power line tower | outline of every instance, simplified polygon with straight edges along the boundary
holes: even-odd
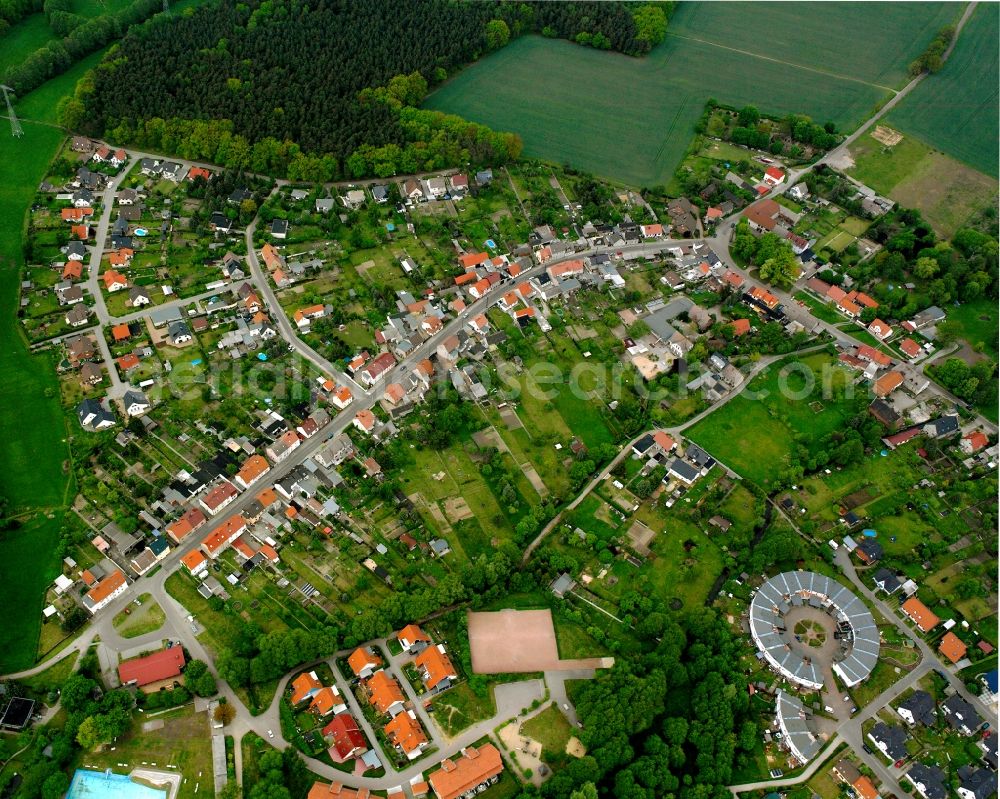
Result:
[[[10,97],[14,93],[12,88],[5,85],[0,85],[0,89],[3,93],[11,126],[11,131],[13,136],[19,138],[23,135],[23,130],[15,114]]]
[[[170,12],[169,4],[169,0],[163,0],[163,13],[169,14]]]

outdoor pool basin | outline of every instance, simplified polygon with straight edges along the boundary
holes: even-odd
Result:
[[[491,239],[487,239],[485,242],[485,246],[490,249],[494,251],[497,247],[495,241]]]
[[[104,772],[79,769],[74,774],[66,799],[165,799],[168,795],[166,789],[157,789],[133,781],[129,775],[116,774],[108,770]]]
[[[148,230],[144,228],[137,228],[134,232],[136,236],[143,237],[148,235]]]

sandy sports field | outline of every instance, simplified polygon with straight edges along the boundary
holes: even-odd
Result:
[[[549,610],[508,610],[493,612],[469,612],[468,627],[473,672],[480,674],[544,672],[609,667],[614,658],[600,658],[560,660],[553,621]]]

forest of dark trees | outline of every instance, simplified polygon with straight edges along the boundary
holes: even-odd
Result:
[[[569,38],[582,44],[641,56],[664,37],[670,4],[639,6],[614,3],[519,4],[506,2],[461,3],[433,0],[399,4],[388,0],[295,0],[286,3],[219,0],[177,17],[158,17],[146,25],[134,27],[60,109],[61,121],[69,128],[183,155],[202,157],[235,168],[257,168],[263,163],[272,174],[286,175],[295,161],[294,177],[318,180],[409,172],[464,163],[502,163],[520,154],[520,140],[447,116],[415,109],[428,90],[458,69],[526,32]],[[206,139],[225,146],[222,159],[207,151]]]

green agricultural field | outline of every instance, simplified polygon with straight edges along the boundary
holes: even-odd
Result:
[[[1000,38],[1000,6],[989,3],[979,5],[963,30],[948,62],[938,74],[928,77],[888,115],[887,121],[905,133],[914,135],[990,176],[996,176],[998,169],[997,141],[1000,134],[998,122],[996,78],[1000,63],[997,43]]]
[[[6,606],[8,620],[0,629],[0,672],[11,672],[29,667],[34,663],[42,616],[43,597],[47,586],[60,572],[51,555],[58,542],[63,518],[62,512],[55,512],[51,519],[38,512],[18,529],[6,531],[0,537],[0,579],[11,597]]]
[[[524,37],[469,68],[429,97],[425,105],[522,135],[526,155],[562,162],[633,185],[666,184],[685,153],[695,124],[709,97],[734,106],[753,102],[770,114],[805,113],[822,122],[830,120],[847,130],[858,125],[905,77],[905,69],[942,25],[952,20],[958,9],[939,4],[825,4],[811,7],[807,20],[795,4],[758,4],[750,16],[739,3],[680,4],[665,42],[643,60],[538,37]]]
[[[66,427],[59,405],[59,389],[52,363],[46,358],[29,356],[16,315],[21,257],[21,235],[28,206],[62,138],[60,130],[37,125],[24,124],[25,134],[21,139],[0,135],[0,338],[6,343],[0,350],[0,397],[6,410],[0,422],[0,494],[7,499],[14,513],[34,508],[23,527],[0,536],[0,577],[11,590],[8,610],[13,620],[0,635],[0,666],[6,672],[32,664],[40,628],[41,599],[48,582],[56,576],[53,562],[38,553],[51,553],[58,541],[62,513],[50,520],[41,514],[46,509],[61,506],[65,500],[67,477],[62,468],[69,455],[66,443]]]
[[[827,355],[819,353],[773,366],[754,379],[747,390],[688,430],[687,436],[742,476],[765,488],[785,467],[797,441],[807,434],[808,441],[815,441],[839,428],[853,412],[854,402],[840,397],[840,393],[849,382],[848,375]],[[814,381],[812,391],[805,392],[807,378],[801,366],[807,366]],[[823,391],[824,373],[834,392]]]

